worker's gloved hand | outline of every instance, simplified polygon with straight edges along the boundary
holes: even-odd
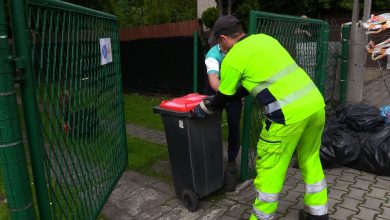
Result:
[[[212,96],[211,98],[207,97],[198,104],[193,110],[194,116],[198,118],[204,118],[208,116],[209,115],[213,114],[213,110],[212,112],[208,107],[209,103],[212,101]]]

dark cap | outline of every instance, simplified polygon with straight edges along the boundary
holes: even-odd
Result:
[[[242,26],[241,28],[240,21],[234,16],[230,15],[226,15],[226,16],[219,17],[216,21],[213,28],[213,32],[209,39],[209,43],[211,43],[215,42],[217,38],[221,35],[226,35],[226,36],[242,31]]]

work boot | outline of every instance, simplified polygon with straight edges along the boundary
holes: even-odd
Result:
[[[329,218],[328,214],[319,216],[315,215],[312,215],[306,212],[302,209],[300,210],[299,211],[299,220],[329,220]]]
[[[224,187],[223,187],[226,192],[231,192],[235,191],[236,185],[237,183],[235,175],[229,172],[225,172],[225,180]]]
[[[237,165],[236,165],[235,161],[229,161],[227,167],[227,171],[232,174],[236,174],[238,171]]]

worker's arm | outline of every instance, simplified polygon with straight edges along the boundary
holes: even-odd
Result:
[[[236,93],[232,95],[226,95],[222,93],[219,90],[217,93],[214,97],[210,102],[211,103],[206,104],[206,107],[212,111],[219,110],[223,108],[226,104],[228,102],[235,100],[241,99],[249,94],[249,93],[246,89],[241,86],[236,90]]]
[[[219,75],[220,68],[220,64],[218,60],[213,57],[210,57],[206,58],[205,62],[207,70],[209,84],[214,91],[218,91],[219,86],[220,82]]]
[[[219,79],[219,75],[215,73],[211,73],[209,74],[208,75],[208,80],[210,85],[213,90],[217,92],[219,87],[220,80]]]
[[[241,86],[237,89],[237,84],[241,77],[240,71],[234,68],[229,67],[225,67],[225,73],[224,71],[225,77],[217,84],[219,85],[217,88],[218,90],[215,96],[211,99],[206,99],[202,101],[199,105],[194,108],[194,112],[197,117],[202,118],[208,115],[213,113],[213,112],[221,109],[225,106],[227,102],[238,99],[244,97],[249,94],[247,90]],[[206,65],[208,64],[207,61],[208,61],[206,58]],[[210,75],[209,68],[208,69],[209,76]],[[211,59],[208,60],[211,61]]]
[[[234,100],[243,98],[249,94],[247,90],[241,86],[235,91],[237,92],[233,95],[226,95],[218,91],[214,97],[212,98],[208,98],[204,99],[201,103],[194,108],[194,112],[197,118],[203,118],[208,115],[213,114],[214,111],[217,111],[223,108],[227,102]]]
[[[234,67],[224,64],[222,64],[221,77],[220,85],[219,86],[219,90],[212,101],[205,106],[211,110],[211,111],[218,110],[223,108],[227,102],[234,100],[240,99],[245,96],[249,94],[248,92],[242,85],[237,88],[242,75],[241,74],[242,71],[238,70]]]

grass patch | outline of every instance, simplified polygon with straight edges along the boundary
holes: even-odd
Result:
[[[161,145],[157,144],[137,138],[132,137],[127,135],[128,157],[128,169],[135,171],[148,176],[152,176],[167,182],[173,182],[169,173],[170,171],[159,169],[160,170],[154,169],[156,163],[163,162],[167,162],[169,157],[168,154],[168,150],[166,146]]]
[[[1,171],[0,172],[0,220],[6,220],[10,218],[9,213],[9,211],[6,203],[5,202],[6,197],[5,192],[4,186],[3,183]]]
[[[6,220],[10,219],[9,212],[9,211],[6,204],[2,202],[0,204],[0,220]]]
[[[97,219],[98,220],[109,220],[102,214],[100,214]]]
[[[130,123],[162,131],[164,130],[160,115],[154,114],[152,108],[159,105],[163,99],[164,100],[170,99],[173,97],[161,96],[152,96],[140,95],[136,93],[129,94],[124,94],[123,98],[125,103],[124,108],[125,113],[126,123]]]

